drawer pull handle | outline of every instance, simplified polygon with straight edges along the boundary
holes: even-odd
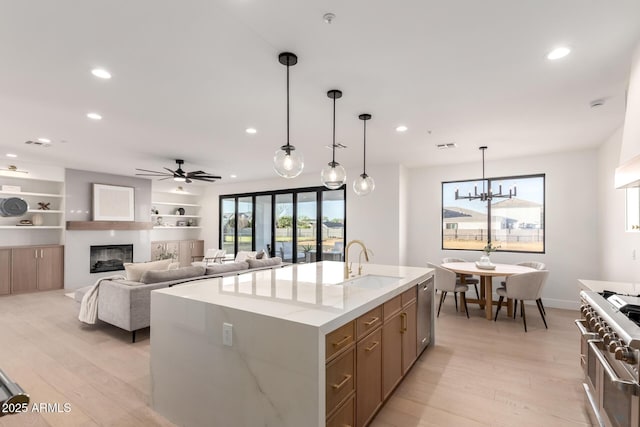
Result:
[[[401,328],[400,332],[403,333],[407,331],[407,314],[403,312],[400,316],[401,316]]]
[[[369,347],[365,348],[365,351],[368,352],[369,352],[376,348],[379,344],[379,343],[380,342],[376,341]]]
[[[339,347],[345,344],[350,341],[351,337],[351,335],[347,335],[341,340],[337,342],[334,342],[333,345],[335,347]]]
[[[352,377],[352,375],[351,374],[347,374],[343,377],[345,378],[338,384],[333,384],[332,387],[334,390],[338,390],[344,386]]]
[[[369,321],[364,323],[365,326],[370,326],[379,321],[379,317],[374,317]]]

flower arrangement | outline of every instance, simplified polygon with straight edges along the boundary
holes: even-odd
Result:
[[[493,245],[491,242],[488,242],[483,249],[484,252],[488,257],[492,251],[493,252],[497,251],[501,246],[498,245],[498,246]]]

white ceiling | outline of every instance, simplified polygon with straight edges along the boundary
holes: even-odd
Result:
[[[599,144],[623,123],[625,95],[631,54],[640,36],[640,1],[556,0],[519,1],[507,0],[405,0],[399,3],[379,0],[322,1],[194,0],[79,1],[75,0],[0,0],[0,159],[5,164],[31,161],[133,176],[136,167],[155,170],[174,166],[174,158],[186,159],[185,170],[203,169],[229,180],[229,174],[238,174],[238,181],[274,177],[272,155],[285,141],[285,68],[277,60],[278,52],[291,51],[299,56],[299,64],[291,68],[291,142],[306,156],[305,172],[319,171],[330,159],[332,104],[325,91],[336,88],[345,93],[337,103],[337,139],[349,148],[338,152],[337,160],[347,167],[358,167],[362,160],[362,123],[356,116],[367,111],[374,116],[368,124],[368,163],[401,162],[409,167],[479,160],[478,146],[488,144],[487,159],[587,148]],[[564,43],[573,49],[567,58],[553,62],[545,59],[547,51]],[[98,65],[111,71],[113,78],[107,82],[91,76],[90,70]],[[44,137],[54,140],[49,148],[25,146],[24,141]],[[89,110],[101,113],[105,119],[97,122],[84,117]],[[457,142],[456,150],[436,150],[435,144]],[[606,105],[591,110],[589,101],[606,97]],[[338,15],[330,26],[321,19],[327,11]],[[410,129],[401,135],[394,130],[401,123]],[[245,134],[245,127],[256,127],[257,135]],[[18,154],[19,159],[5,159],[6,151]]]

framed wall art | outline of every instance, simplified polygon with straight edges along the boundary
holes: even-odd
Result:
[[[128,187],[100,184],[93,184],[93,221],[135,221],[134,198],[134,187]]]

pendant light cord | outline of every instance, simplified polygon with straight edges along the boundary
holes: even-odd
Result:
[[[483,193],[485,193],[485,149],[482,149],[482,177],[483,189]]]
[[[363,152],[364,150],[363,159],[363,175],[366,175],[366,120],[363,120],[364,128],[364,137],[363,139],[364,143],[364,147]]]
[[[287,64],[286,71],[287,69],[286,78],[286,85],[287,101],[286,106],[287,126],[287,144],[285,145],[289,146],[290,145],[289,140],[289,66],[287,62]]]
[[[332,167],[336,166],[335,165],[335,153],[336,143],[335,139],[336,127],[336,97],[334,94],[333,99],[333,135],[332,156]]]

